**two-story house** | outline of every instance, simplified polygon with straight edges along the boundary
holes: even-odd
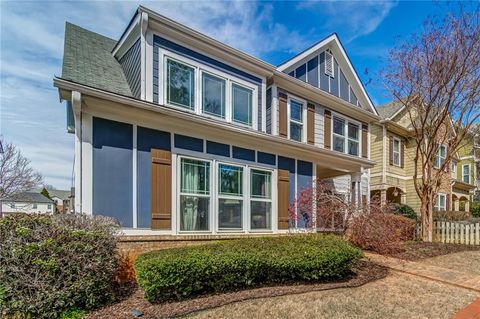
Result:
[[[412,138],[415,133],[408,111],[401,104],[393,102],[376,108],[382,120],[371,126],[371,150],[372,158],[377,164],[371,170],[371,196],[380,196],[381,203],[398,203],[410,205],[419,215],[421,202],[415,190],[414,181],[416,141]],[[474,187],[472,173],[457,154],[456,159],[452,161],[451,168],[445,170],[441,176],[439,190],[433,204],[435,210],[447,211],[451,210],[460,211],[458,210],[469,211],[469,204],[470,194]],[[438,154],[432,159],[434,162],[433,169],[440,168],[446,159],[447,150],[445,145],[439,145]],[[450,126],[446,125],[444,130],[448,130]],[[464,171],[467,176],[462,176]]]
[[[277,67],[224,44],[148,9],[139,7],[118,42],[67,22],[62,76],[54,79],[54,84],[59,90],[61,100],[66,101],[71,121],[69,128],[75,135],[75,211],[116,217],[128,234],[220,234],[277,233],[304,226],[302,219],[289,220],[288,208],[302,189],[312,187],[314,179],[333,179],[340,192],[348,193],[356,203],[368,199],[368,171],[374,164],[369,153],[369,132],[371,123],[379,118],[336,34],[332,35]]]

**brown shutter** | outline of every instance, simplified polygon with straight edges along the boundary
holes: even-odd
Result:
[[[325,110],[324,113],[324,148],[329,149],[331,149],[331,145],[332,127],[332,120],[331,111],[329,110]]]
[[[287,98],[286,94],[282,93],[279,93],[279,135],[283,137],[287,137]]]
[[[315,143],[314,131],[315,133],[315,105],[311,103],[308,103],[307,108],[307,141],[310,145]]]
[[[368,125],[366,124],[362,124],[362,157],[367,158],[368,158]]]
[[[288,229],[289,219],[289,170],[283,170],[279,169],[278,172],[278,204],[278,229]]]
[[[152,149],[151,152],[151,229],[171,230],[172,227],[171,222],[172,208],[171,210],[172,187],[171,155],[170,151],[156,149]]]
[[[393,137],[391,136],[389,136],[389,161],[390,165],[393,165]]]
[[[400,149],[401,154],[400,155],[400,160],[401,168],[404,168],[404,158],[405,144],[403,140],[401,140]]]
[[[453,209],[450,209],[450,194],[447,194],[446,197],[446,211],[449,211]]]

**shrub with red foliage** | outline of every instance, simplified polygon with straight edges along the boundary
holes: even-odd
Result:
[[[382,254],[386,254],[402,252],[402,242],[414,239],[415,225],[414,221],[406,217],[383,212],[370,212],[356,216],[350,221],[347,234],[348,240],[355,245],[365,250],[370,250]]]

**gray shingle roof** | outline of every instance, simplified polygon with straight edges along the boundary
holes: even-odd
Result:
[[[132,96],[130,88],[120,64],[113,56],[111,52],[117,41],[82,28],[73,24],[66,22],[62,78],[70,81],[127,96]]]
[[[402,104],[401,104],[397,102],[392,102],[381,106],[377,106],[376,108],[378,113],[380,114],[378,115],[384,119],[389,118],[390,118],[402,108]]]
[[[35,192],[25,192],[20,194],[19,194],[11,198],[5,198],[4,201],[19,202],[24,202],[43,203],[52,203],[54,202],[50,199],[39,193]]]
[[[71,195],[71,191],[63,190],[48,190],[50,197],[57,197],[63,200],[68,200]]]

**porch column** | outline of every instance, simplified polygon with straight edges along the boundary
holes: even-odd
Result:
[[[460,200],[456,199],[454,201],[454,209],[455,211],[459,211],[459,201]]]
[[[470,208],[469,205],[470,207],[470,202],[468,201],[466,201],[465,204],[465,210],[466,212],[470,212]]]
[[[357,206],[361,205],[361,174],[359,173],[352,173],[351,176],[351,195],[352,193],[351,199],[353,204]]]
[[[386,205],[387,201],[387,194],[386,190],[381,190],[380,193],[380,205],[382,206]]]

